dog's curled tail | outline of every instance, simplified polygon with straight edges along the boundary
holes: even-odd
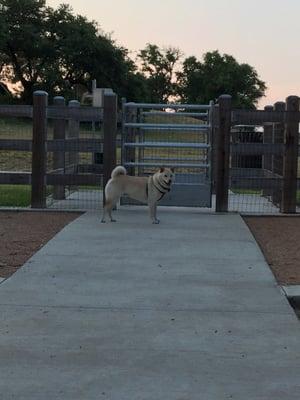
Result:
[[[126,169],[122,166],[118,166],[112,171],[111,176],[112,179],[117,177],[118,176],[122,175],[126,175],[127,173]]]

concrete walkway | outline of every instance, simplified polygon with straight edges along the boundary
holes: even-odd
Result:
[[[274,279],[258,247],[239,215],[209,215],[193,210],[159,209],[161,225],[152,225],[145,210],[140,209],[117,211],[118,224],[101,224],[98,213],[87,213],[68,226],[35,255],[28,263],[11,278],[0,284],[0,400],[16,399],[21,400],[209,400],[233,399],[240,400],[300,400],[300,324]]]

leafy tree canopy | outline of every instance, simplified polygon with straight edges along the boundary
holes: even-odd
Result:
[[[110,37],[102,33],[94,21],[90,21],[79,15],[74,15],[71,8],[66,5],[59,6],[56,10],[46,6],[45,0],[0,0],[0,78],[8,79],[12,82],[21,82],[23,87],[22,97],[24,101],[31,102],[33,90],[40,89],[48,91],[51,95],[74,93],[75,86],[89,87],[91,80],[96,78],[99,86],[112,88],[120,93],[131,91],[128,87],[128,81],[135,81],[135,64],[128,58],[127,50],[116,45]]]
[[[161,48],[154,44],[149,44],[139,52],[136,61],[131,60],[127,49],[116,44],[110,36],[102,32],[96,22],[79,15],[75,15],[70,7],[64,4],[55,9],[48,7],[45,0],[0,0],[0,80],[13,83],[21,83],[20,95],[23,102],[31,103],[33,91],[39,89],[45,90],[51,95],[64,95],[67,99],[90,88],[92,80],[96,78],[98,87],[110,87],[121,97],[125,97],[131,101],[145,101],[158,103],[174,100],[192,103],[206,103],[224,93],[232,95],[234,105],[238,107],[253,107],[264,94],[266,86],[259,78],[255,69],[247,64],[239,64],[232,56],[215,51],[206,53],[201,62],[194,57],[188,57],[181,63],[183,55],[179,49],[171,47]]]
[[[168,48],[161,49],[156,45],[152,44],[148,44],[145,48],[138,53],[138,62],[141,63],[141,71],[146,77],[150,95],[150,101],[156,103],[166,102],[169,98],[177,95],[176,86],[176,68],[178,67],[180,59],[182,55],[181,51],[177,48],[168,47]]]
[[[247,64],[240,64],[231,56],[227,54],[222,55],[217,51],[205,53],[202,61],[197,60],[195,57],[189,57],[184,60],[182,70],[177,74],[178,84],[178,92],[182,100],[191,103],[206,103],[212,100],[216,100],[221,94],[228,94],[232,96],[234,106],[245,108],[253,108],[259,99],[263,96],[266,89],[265,83],[259,79],[258,75],[254,68]]]

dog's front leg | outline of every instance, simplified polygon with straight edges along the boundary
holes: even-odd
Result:
[[[153,224],[158,224],[160,223],[159,218],[158,220],[156,216],[157,210],[157,204],[155,201],[154,203],[150,203],[149,205],[150,213],[150,217],[152,221]]]
[[[102,216],[101,223],[106,223],[106,217],[105,219],[106,215],[106,209],[104,205],[103,209],[103,213]]]

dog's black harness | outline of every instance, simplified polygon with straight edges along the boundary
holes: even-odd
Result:
[[[157,187],[154,182],[153,177],[150,177],[151,180],[152,178],[152,182],[154,186],[161,195],[161,197],[156,201],[160,201],[163,198],[166,193],[170,191],[170,187],[167,187],[163,186],[159,181],[160,188]],[[146,187],[146,196],[148,200],[149,189],[148,187],[150,180],[149,180]],[[164,191],[160,190],[162,189],[166,191]]]

